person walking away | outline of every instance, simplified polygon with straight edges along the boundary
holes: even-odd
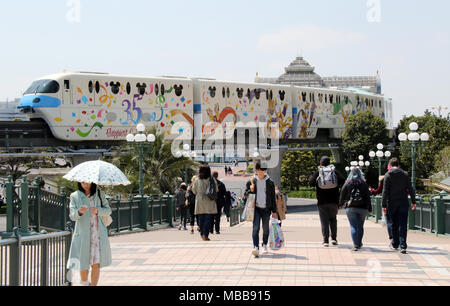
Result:
[[[111,265],[112,261],[111,250],[109,241],[107,228],[103,223],[102,217],[106,217],[111,215],[112,211],[103,191],[99,190],[96,184],[90,183],[78,183],[78,190],[70,195],[70,212],[69,216],[72,221],[76,222],[73,238],[71,244],[67,269],[79,268],[81,277],[82,285],[87,286],[97,286],[100,276],[100,269]],[[91,268],[91,282],[88,281],[89,273],[89,268]]]
[[[286,220],[287,205],[286,204],[284,196],[281,192],[279,186],[275,187],[276,198],[276,202],[278,218],[280,221],[280,228],[283,220]]]
[[[233,175],[233,171],[231,167],[229,167],[228,169],[228,173],[231,177]]]
[[[365,181],[362,173],[359,168],[354,168],[350,173],[340,195],[340,207],[345,207],[351,230],[351,234],[354,246],[353,251],[359,251],[363,246],[362,242],[364,234],[364,224],[368,214],[372,210],[369,187]]]
[[[215,230],[216,234],[220,235],[220,224],[222,213],[223,208],[225,207],[226,201],[226,194],[227,192],[226,187],[224,183],[218,179],[220,177],[219,176],[218,172],[213,172],[213,176],[216,181],[218,185],[218,197],[216,201],[218,214],[212,215],[212,221],[211,223],[210,232],[213,233],[215,228]]]
[[[338,245],[337,238],[337,216],[339,208],[339,198],[340,196],[339,187],[345,183],[345,179],[335,168],[328,156],[325,156],[321,158],[319,169],[311,178],[309,183],[311,187],[316,187],[319,214],[321,223],[324,247],[329,247],[330,229],[331,231],[332,245]]]
[[[224,166],[225,170],[225,176],[228,176],[228,168],[225,164],[225,168]]]
[[[218,192],[218,188],[216,180],[211,176],[211,171],[210,166],[202,165],[199,170],[199,175],[197,180],[193,184],[192,192],[196,195],[195,214],[199,219],[200,229],[201,229],[200,233],[203,241],[210,241],[209,237],[211,220],[211,215],[217,214],[217,207],[215,199],[211,199],[208,195],[215,192],[216,196]],[[215,189],[211,190],[212,186]]]
[[[231,192],[229,191],[227,191],[226,194],[224,210],[224,212],[227,218],[227,222],[230,222],[230,218],[232,203],[232,199]]]
[[[408,194],[411,198],[412,206],[412,210],[416,211],[416,197],[409,174],[401,169],[399,160],[397,158],[393,158],[390,162],[391,170],[385,175],[384,182],[382,204],[383,212],[392,223],[392,238],[390,246],[391,249],[396,250],[400,247],[402,254],[407,254],[407,229],[410,203],[408,198]]]
[[[255,209],[253,225],[253,231],[252,235],[254,248],[252,253],[255,258],[259,258],[259,236],[261,224],[263,229],[263,241],[262,246],[263,250],[263,254],[267,254],[268,250],[267,246],[268,244],[270,225],[270,217],[277,218],[277,210],[275,189],[275,185],[268,175],[266,174],[267,168],[262,166],[261,162],[257,162],[255,166],[256,172],[255,176],[247,183],[245,194],[247,198],[250,193],[256,195],[255,200]]]
[[[187,187],[185,183],[182,183],[176,195],[176,208],[179,213],[180,211],[180,224],[178,229],[181,230],[183,226],[185,231],[186,229],[187,231],[187,212],[188,208],[186,204],[186,195]]]
[[[188,207],[190,215],[191,234],[194,234],[195,219],[197,222],[198,231],[200,231],[200,227],[199,225],[198,218],[195,214],[195,201],[196,197],[194,193],[192,191],[192,187],[194,182],[197,178],[197,176],[194,176],[191,181],[191,185],[187,188],[186,197],[186,204]]]
[[[376,189],[369,188],[369,192],[370,191],[372,196],[382,195],[384,186],[384,180],[385,176],[381,176],[379,179],[380,182],[378,188]],[[388,232],[389,240],[391,241],[393,240],[392,229],[392,221],[385,213],[384,215],[386,218],[386,224]],[[388,167],[388,173],[392,168],[389,164]]]

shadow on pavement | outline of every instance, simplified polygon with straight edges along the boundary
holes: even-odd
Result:
[[[297,260],[303,260],[301,261],[309,260],[306,257],[293,255],[291,254],[270,254],[266,255],[262,255],[275,259],[282,259],[289,258]]]

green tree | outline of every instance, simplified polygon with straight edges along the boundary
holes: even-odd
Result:
[[[350,117],[346,124],[342,146],[343,145],[345,165],[349,165],[353,161],[357,161],[359,156],[362,155],[368,160],[370,151],[376,150],[376,145],[380,143],[387,145],[389,140],[386,123],[384,119],[373,115],[369,110],[365,112],[359,113]],[[369,184],[374,186],[378,184],[378,169],[376,169],[372,166],[369,170],[367,177]]]
[[[309,178],[315,170],[317,166],[313,152],[309,151],[293,151],[286,153],[283,160],[281,169],[282,173],[281,179],[282,187],[283,189],[294,190],[299,190],[300,186],[307,186]],[[295,147],[300,148],[300,145]]]
[[[419,127],[418,133],[427,133],[430,135],[430,139],[426,144],[416,161],[417,178],[428,178],[440,170],[436,166],[436,156],[447,147],[450,146],[450,120],[447,118],[441,118],[427,111],[424,116],[416,117],[414,116],[406,117],[400,121],[398,128],[398,134],[403,133],[412,133],[409,129],[410,123],[414,122],[418,123]],[[407,151],[401,149],[400,143],[399,142],[396,149],[402,163],[402,166],[406,171],[411,172],[411,158]]]
[[[358,155],[362,155],[368,158],[368,153],[376,149],[377,144],[381,143],[386,145],[389,139],[386,127],[386,123],[382,118],[375,116],[370,112],[366,111],[350,117],[346,124],[343,139],[343,147],[345,155],[346,164],[348,164],[352,161],[357,160]]]
[[[163,133],[156,136],[156,140],[153,145],[152,150],[144,154],[144,193],[149,194],[161,193],[163,194],[167,192],[173,194],[178,186],[184,179],[185,168],[187,168],[191,175],[197,171],[199,164],[186,157],[177,158],[173,156],[171,147],[172,143],[165,140]],[[128,178],[132,184],[129,186],[119,186],[112,189],[124,195],[131,194],[137,194],[139,191],[139,155],[125,143],[117,149],[117,153],[112,157],[105,160],[115,165],[121,169]],[[156,135],[156,128],[150,132]]]
[[[36,169],[48,167],[54,167],[54,163],[52,162],[51,158],[47,157],[38,158],[32,157],[4,157],[0,155],[0,176],[6,177],[10,175],[12,176],[13,182],[15,182],[23,176],[29,174],[31,169]]]
[[[438,172],[442,172],[444,173],[446,177],[450,176],[450,146],[448,146],[440,152],[436,157],[435,162],[435,171]]]

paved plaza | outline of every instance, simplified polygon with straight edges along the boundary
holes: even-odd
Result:
[[[252,225],[247,222],[232,228],[223,220],[223,227],[221,235],[211,235],[211,242],[203,242],[197,232],[193,235],[189,232],[172,229],[114,237],[110,239],[113,257],[113,265],[102,270],[100,285],[105,286],[324,286],[380,285],[395,286],[423,286],[450,285],[450,239],[421,233],[410,232],[409,237],[409,253],[405,255],[389,250],[386,229],[370,221],[366,222],[366,231],[363,250],[359,252],[351,252],[352,247],[349,224],[343,212],[339,215],[339,246],[326,248],[321,245],[320,221],[314,201],[290,200],[288,218],[283,225],[287,245],[281,251],[273,252],[256,259],[251,255],[252,247],[251,237]]]

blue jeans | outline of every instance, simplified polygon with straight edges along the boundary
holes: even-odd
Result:
[[[349,221],[350,222],[352,239],[355,247],[361,247],[362,245],[362,241],[364,234],[364,225],[366,218],[368,214],[368,210],[367,209],[357,208],[347,208],[346,210]]]
[[[201,236],[206,237],[208,238],[210,233],[211,221],[211,215],[207,214],[200,214],[202,215],[198,215],[198,220],[201,232]]]
[[[253,241],[254,247],[260,248],[259,247],[259,241],[260,225],[262,221],[263,233],[263,245],[267,245],[268,243],[270,226],[270,222],[271,212],[267,210],[256,207],[255,209],[253,225]]]
[[[394,248],[407,249],[407,236],[408,226],[409,204],[408,200],[403,203],[395,203],[398,205],[394,207],[388,207],[388,217],[392,222],[392,238],[391,242]]]

